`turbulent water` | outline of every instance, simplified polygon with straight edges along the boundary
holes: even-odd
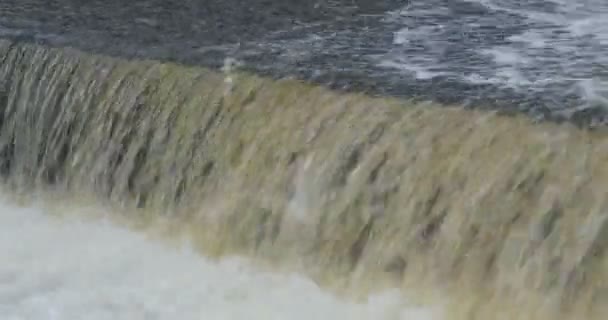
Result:
[[[414,74],[417,79],[449,79],[476,84],[489,84],[533,100],[534,104],[540,105],[567,116],[587,108],[605,108],[607,104],[608,60],[605,54],[608,50],[608,4],[601,0],[535,0],[531,1],[509,0],[471,0],[463,1],[411,1],[404,9],[390,13],[387,20],[405,27],[395,33],[394,44],[390,54],[384,56],[380,64]],[[519,107],[535,108],[528,105]]]
[[[426,306],[445,305],[449,319],[561,319],[600,318],[606,313],[606,236],[608,232],[605,190],[608,182],[606,132],[581,130],[566,124],[535,124],[527,118],[352,94],[343,94],[292,80],[279,81],[231,71],[220,73],[208,69],[165,64],[149,60],[111,58],[66,48],[52,48],[20,42],[0,41],[0,174],[7,189],[20,194],[43,193],[64,200],[113,206],[114,215],[143,227],[163,223],[174,233],[190,238],[195,248],[208,257],[241,255],[280,270],[295,271],[344,296],[362,296],[388,288],[401,289]]]
[[[0,314],[2,319],[13,320],[23,319],[34,320],[83,319],[91,320],[180,319],[184,320],[205,319],[214,320],[261,319],[265,320],[306,319],[432,320],[437,319],[430,310],[407,306],[399,293],[389,292],[371,297],[368,302],[356,303],[344,301],[324,292],[310,280],[294,275],[279,275],[254,269],[241,259],[227,259],[218,263],[203,258],[186,246],[182,248],[164,245],[104,220],[73,218],[82,214],[71,213],[72,218],[59,219],[38,208],[0,204]],[[80,211],[91,211],[91,208],[71,208],[65,207],[61,210]]]
[[[437,102],[523,112],[537,119],[567,119],[586,125],[602,125],[605,121],[608,94],[605,89],[608,78],[606,52],[608,48],[608,5],[602,0],[416,0],[402,1],[394,0],[274,1],[254,0],[207,1],[205,6],[195,1],[149,0],[123,1],[90,1],[78,5],[62,0],[7,0],[0,2],[0,36],[59,46],[70,46],[127,57],[145,57],[220,68],[227,57],[242,61],[242,68],[277,77],[299,77],[337,88],[410,98],[431,99]]]
[[[88,315],[126,317],[207,317],[272,316],[314,318],[321,311],[330,318],[410,319],[406,313],[420,311],[414,318],[428,319],[440,305],[446,320],[483,320],[603,319],[608,309],[608,197],[608,132],[602,124],[605,105],[606,4],[601,1],[439,1],[334,1],[282,3],[264,0],[209,2],[157,0],[93,0],[79,6],[70,1],[6,0],[0,2],[0,107],[0,177],[5,195],[108,209],[107,216],[138,231],[134,233],[96,221],[56,221],[38,210],[1,206],[0,311],[15,317],[77,317],[85,308]],[[192,245],[182,252],[142,238],[157,228],[169,239],[184,238]],[[515,114],[420,102],[419,98],[525,112]],[[230,255],[274,271],[266,274],[234,262],[215,262]],[[547,116],[598,125],[594,130],[566,123],[534,121]],[[168,290],[187,294],[175,315]],[[362,305],[352,301],[380,292],[382,296]],[[192,275],[158,282],[164,273]],[[426,309],[410,308],[404,301],[424,305]],[[299,276],[279,276],[293,271]]]

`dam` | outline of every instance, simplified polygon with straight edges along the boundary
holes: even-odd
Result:
[[[606,26],[601,17],[608,9],[601,1],[532,1],[525,8],[512,1],[326,1],[295,4],[260,0],[199,3],[194,1],[90,1],[83,5],[67,1],[5,0],[0,3],[0,173],[3,199],[0,208],[0,314],[16,319],[298,319],[602,319],[608,297],[606,186],[608,182],[605,72]],[[456,39],[454,28],[466,22],[469,32]]]

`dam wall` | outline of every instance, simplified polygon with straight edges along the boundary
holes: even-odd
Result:
[[[608,262],[605,251],[608,239],[607,187],[608,183],[608,144],[606,130],[584,130],[570,124],[536,123],[524,116],[504,116],[493,112],[337,92],[295,80],[273,80],[238,71],[222,72],[148,60],[123,59],[88,53],[70,48],[51,48],[33,44],[0,40],[0,176],[6,188],[23,193],[47,190],[76,199],[87,196],[123,208],[129,219],[144,221],[163,219],[178,224],[176,233],[187,233],[204,254],[217,257],[235,254],[251,257],[282,269],[302,271],[326,286],[364,292],[391,285],[420,295],[420,300],[449,301],[452,319],[544,319],[601,317],[608,299]]]

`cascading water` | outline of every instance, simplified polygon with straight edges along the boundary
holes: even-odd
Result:
[[[239,72],[228,75],[211,70],[146,60],[130,60],[92,54],[68,48],[50,48],[28,43],[0,40],[0,172],[8,193],[53,195],[55,199],[112,207],[116,217],[140,226],[168,225],[172,235],[184,235],[206,256],[241,255],[278,270],[297,271],[341,294],[360,297],[386,288],[399,288],[425,303],[446,305],[446,319],[573,319],[602,317],[607,296],[605,242],[608,234],[605,191],[608,181],[606,131],[578,129],[568,124],[536,123],[522,116],[502,116],[491,113],[335,92],[293,80],[271,80]]]

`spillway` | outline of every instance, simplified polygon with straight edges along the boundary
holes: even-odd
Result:
[[[187,237],[195,250],[212,259],[238,255],[279,271],[297,272],[336,294],[354,299],[395,288],[414,296],[417,303],[445,305],[447,319],[573,319],[602,317],[606,300],[606,186],[608,182],[606,130],[581,129],[569,124],[538,123],[520,115],[506,116],[491,112],[339,92],[294,80],[273,80],[238,71],[220,71],[149,60],[129,59],[93,54],[71,48],[54,48],[16,41],[0,40],[0,173],[6,193],[22,196],[38,195],[49,200],[109,207],[112,217],[143,232],[163,227],[167,238]],[[76,230],[72,231],[84,241],[96,234]]]

